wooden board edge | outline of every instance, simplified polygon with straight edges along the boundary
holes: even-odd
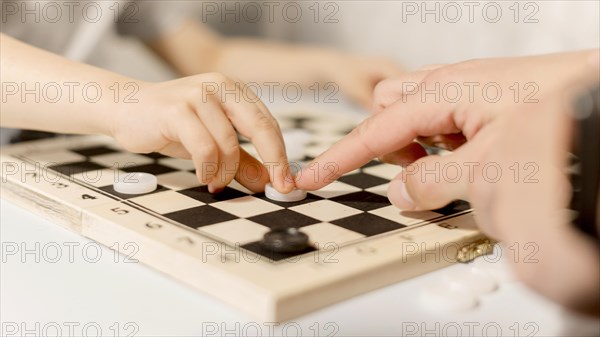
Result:
[[[82,214],[81,210],[59,201],[48,195],[34,191],[33,189],[27,188],[16,182],[8,179],[0,184],[1,199],[10,201],[22,208],[26,209],[66,229],[78,234],[82,234],[81,221]]]

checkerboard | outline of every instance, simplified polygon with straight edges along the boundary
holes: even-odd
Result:
[[[117,242],[135,242],[139,247],[139,260],[191,285],[214,294],[232,304],[267,319],[287,319],[350,296],[454,262],[444,257],[441,262],[423,259],[410,271],[407,266],[416,264],[407,258],[423,257],[421,252],[440,250],[456,244],[457,249],[482,237],[475,228],[468,202],[458,201],[436,211],[402,212],[390,204],[385,194],[391,178],[398,174],[399,167],[375,161],[345,175],[321,190],[308,192],[306,200],[288,203],[270,200],[262,193],[253,194],[235,181],[218,194],[213,195],[197,180],[192,162],[156,154],[134,154],[123,151],[112,140],[99,137],[67,137],[60,139],[16,145],[5,149],[2,156],[3,194],[54,219],[58,223],[111,247]],[[282,129],[303,129],[310,135],[303,161],[309,161],[352,129],[357,122],[354,118],[303,113],[278,116]],[[296,227],[309,236],[310,247],[298,253],[278,253],[263,249],[259,242],[271,228]],[[115,177],[132,172],[145,172],[157,175],[158,189],[142,195],[122,195],[113,189]],[[231,295],[231,288],[223,289],[224,284],[237,289],[256,292],[254,304],[248,303],[249,299]],[[384,266],[407,269],[404,274],[401,269],[374,274]],[[256,153],[251,144],[241,139],[240,145],[251,153]],[[212,280],[203,282],[208,274]]]

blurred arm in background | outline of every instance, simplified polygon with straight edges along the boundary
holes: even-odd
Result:
[[[317,83],[321,85],[332,83],[339,87],[340,92],[364,107],[371,108],[374,87],[380,80],[401,74],[401,68],[390,60],[382,57],[373,57],[357,56],[326,48],[283,43],[254,38],[224,38],[209,27],[191,19],[185,19],[173,30],[147,43],[154,51],[171,65],[181,74],[186,76],[200,73],[217,72],[240,79],[245,82],[256,82],[260,84],[267,82],[297,83],[304,87],[308,87]]]

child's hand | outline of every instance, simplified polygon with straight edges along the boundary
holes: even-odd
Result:
[[[243,185],[253,191],[260,191],[269,180],[279,192],[290,192],[294,185],[290,173],[283,140],[279,126],[266,107],[250,89],[217,73],[209,73],[161,83],[140,83],[140,90],[136,97],[137,103],[122,103],[115,112],[111,126],[112,136],[127,150],[140,153],[159,152],[166,155],[193,160],[199,180],[207,184],[210,192],[216,192],[222,189],[235,178]],[[256,147],[266,165],[262,164],[239,147],[236,130],[251,141]]]

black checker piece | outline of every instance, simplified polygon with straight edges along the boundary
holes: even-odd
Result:
[[[243,248],[267,258],[274,261],[279,261],[312,252],[316,250],[313,246],[307,246],[305,250],[299,251],[286,253],[282,252],[277,252],[269,249],[265,249],[260,243],[260,241],[255,241],[257,242],[253,242],[240,246]]]

